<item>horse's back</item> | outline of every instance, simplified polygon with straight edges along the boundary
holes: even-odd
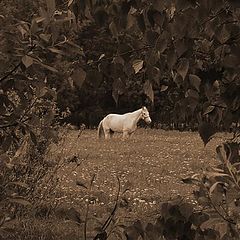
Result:
[[[122,132],[123,128],[124,119],[125,119],[124,115],[118,114],[108,114],[103,120],[104,127],[107,128],[111,129],[112,131],[121,132]]]

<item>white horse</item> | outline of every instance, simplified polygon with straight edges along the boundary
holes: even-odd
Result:
[[[114,132],[118,132],[123,133],[123,138],[125,139],[129,137],[137,128],[137,124],[140,119],[143,119],[146,123],[150,124],[151,123],[151,119],[148,111],[146,107],[142,107],[142,108],[132,112],[120,115],[121,114],[109,114],[99,123],[98,130],[98,138],[104,137],[107,139],[111,138]]]

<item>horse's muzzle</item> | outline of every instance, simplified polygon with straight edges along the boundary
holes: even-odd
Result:
[[[152,122],[150,118],[145,120],[147,124],[150,124]]]

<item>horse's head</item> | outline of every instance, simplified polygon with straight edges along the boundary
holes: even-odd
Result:
[[[146,107],[144,106],[143,105],[141,113],[141,117],[146,123],[150,124],[151,123],[151,119],[148,111]]]

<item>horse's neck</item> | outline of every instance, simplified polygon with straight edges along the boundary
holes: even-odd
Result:
[[[137,124],[141,117],[141,113],[142,109],[138,109],[140,110],[137,110],[131,113],[132,116],[134,116],[133,120],[134,118],[134,124]]]

